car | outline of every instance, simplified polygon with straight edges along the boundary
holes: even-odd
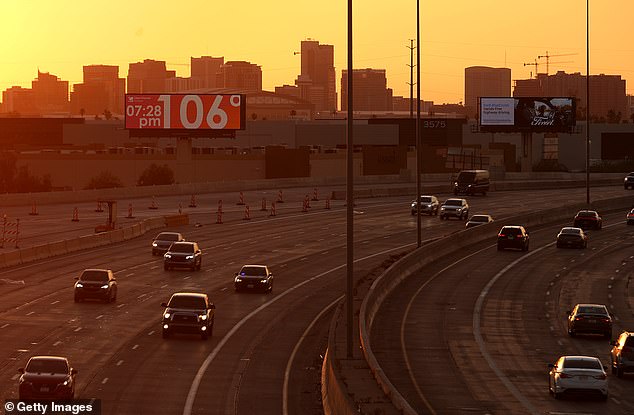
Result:
[[[175,232],[161,232],[153,239],[152,244],[152,256],[163,254],[167,251],[173,242],[178,242],[185,241],[184,237],[181,233]]]
[[[475,227],[476,226],[493,222],[493,218],[489,215],[480,214],[478,215],[474,215],[469,219],[465,225],[465,228]]]
[[[489,191],[490,185],[490,175],[488,170],[478,170],[461,170],[453,184],[453,191],[454,195],[464,194],[468,195],[472,195],[476,193],[480,193],[484,196]]]
[[[605,305],[601,304],[578,304],[570,311],[568,311],[568,319],[567,323],[568,333],[572,338],[581,333],[600,334],[609,340],[612,336],[612,316]]]
[[[634,208],[627,213],[626,217],[627,225],[634,225]]]
[[[33,356],[28,361],[25,367],[18,370],[20,374],[18,382],[19,400],[69,400],[74,398],[75,394],[75,381],[77,370],[71,367],[67,358],[58,356]]]
[[[593,229],[600,230],[602,227],[602,219],[600,215],[596,211],[592,210],[580,210],[574,218],[573,226],[576,227],[586,229]]]
[[[271,293],[273,288],[273,275],[266,265],[244,265],[239,272],[235,273],[234,286],[236,292],[246,289],[252,289]]]
[[[441,220],[445,219],[449,219],[451,217],[455,217],[461,220],[467,220],[469,213],[469,207],[468,203],[465,199],[455,198],[449,198],[442,204],[440,208],[440,212],[439,216]]]
[[[634,188],[634,172],[631,172],[627,174],[624,179],[624,189],[626,190],[630,188]]]
[[[563,227],[558,234],[556,238],[556,248],[569,247],[587,248],[588,237],[582,228],[572,227]]]
[[[528,251],[530,239],[528,231],[522,226],[512,225],[508,225],[502,227],[497,236],[497,250],[503,250],[507,248],[512,248],[519,249],[523,251]]]
[[[555,399],[559,399],[565,394],[572,394],[577,393],[586,397],[589,393],[594,393],[605,401],[609,398],[607,374],[604,367],[599,358],[590,356],[579,356],[571,355],[560,357],[555,364],[548,364],[549,372],[549,392],[553,395]]]
[[[74,291],[74,302],[80,302],[86,299],[94,299],[101,300],[105,302],[116,302],[118,288],[116,279],[112,270],[108,269],[85,269],[80,276],[75,278]]]
[[[436,196],[424,195],[419,197],[420,209],[420,213],[426,213],[430,215],[438,215],[439,207],[439,201]],[[413,200],[410,205],[411,211],[411,215],[416,215],[418,210],[416,200]]]
[[[209,299],[208,295],[203,293],[189,292],[177,292],[172,295],[168,303],[160,304],[165,308],[162,318],[162,338],[168,338],[174,333],[187,333],[200,335],[203,340],[207,340],[213,333],[215,311],[216,307]]]
[[[619,377],[623,377],[624,372],[634,372],[634,332],[623,331],[619,336],[617,341],[613,341],[609,344],[613,346],[610,353],[612,373]]]
[[[197,243],[195,242],[189,242],[183,241],[181,242],[174,242],[164,255],[164,270],[169,270],[176,267],[182,267],[189,268],[193,271],[201,269],[202,263],[202,252]]]

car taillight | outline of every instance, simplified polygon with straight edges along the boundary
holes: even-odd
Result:
[[[570,375],[565,373],[561,373],[559,374],[560,378],[572,378],[572,375]]]
[[[505,237],[506,235],[501,233],[497,235],[499,236],[497,237]]]
[[[578,320],[582,320],[585,318],[581,316],[578,316],[576,317],[575,318],[576,322]]]
[[[597,375],[593,376],[594,379],[598,379],[603,380],[607,379],[607,375],[605,374],[599,374],[601,375]]]
[[[603,322],[608,323],[611,321],[609,318],[606,318],[602,319]]]

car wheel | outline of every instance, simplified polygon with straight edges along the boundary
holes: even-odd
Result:
[[[201,339],[205,341],[208,340],[208,335],[206,331],[204,332],[202,332],[201,335]]]
[[[618,378],[622,378],[624,373],[623,368],[619,366],[617,366],[616,371],[616,375]]]
[[[561,245],[558,241],[556,244],[556,248],[561,248]]]
[[[575,330],[569,329],[568,332],[569,336],[574,338],[576,335],[577,334],[573,331]]]
[[[272,293],[273,287],[273,283],[271,282],[269,286],[267,291],[268,293]]]
[[[114,304],[117,300],[117,290],[115,290],[114,295],[112,299],[112,301]]]
[[[198,263],[197,270],[199,271],[201,270],[202,264],[202,260]]]
[[[528,251],[529,249],[529,243],[527,242],[524,247],[523,250],[524,251]]]
[[[561,399],[561,393],[555,392],[553,392],[553,395],[554,399],[558,400]]]
[[[165,339],[169,338],[171,334],[166,330],[164,328],[162,332],[162,337]]]
[[[615,366],[614,365],[613,363],[611,366],[611,372],[612,374],[616,374],[617,371]]]

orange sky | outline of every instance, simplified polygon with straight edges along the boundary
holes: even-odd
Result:
[[[82,82],[82,66],[90,64],[119,65],[121,77],[127,76],[128,64],[148,58],[168,61],[168,69],[175,69],[178,76],[189,76],[189,57],[207,55],[224,56],[225,60],[246,60],[262,66],[264,89],[273,91],[275,86],[293,83],[300,70],[301,55],[292,55],[299,50],[301,40],[309,38],[334,45],[338,90],[342,69],[347,69],[347,1],[323,0],[319,2],[276,0],[267,2],[250,0],[234,1],[189,0],[181,2],[158,0],[112,0],[105,2],[66,0],[0,0],[0,91],[16,84],[27,88],[39,70],[52,73],[73,84]],[[536,68],[522,64],[532,62],[540,55],[568,55],[550,58],[550,73],[561,70],[586,74],[586,2],[582,0],[555,0],[548,2],[524,2],[504,0],[421,1],[421,94],[423,99],[441,103],[456,103],[464,100],[464,67],[477,65],[512,68],[512,79],[527,79]],[[386,69],[389,87],[398,95],[409,96],[409,39],[415,38],[415,1],[355,0],[354,5],[354,68]],[[634,2],[630,0],[590,1],[590,70],[592,74],[619,74],[628,81],[627,92],[634,95],[634,48],[631,42],[631,20],[634,15]],[[546,72],[545,58],[539,62],[539,72]]]

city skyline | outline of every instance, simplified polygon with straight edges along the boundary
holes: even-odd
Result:
[[[168,70],[175,70],[178,77],[190,76],[189,59],[193,56],[224,56],[226,60],[247,61],[262,66],[264,90],[274,91],[275,87],[293,83],[301,69],[299,52],[301,40],[311,39],[334,46],[334,62],[338,80],[346,67],[346,5],[326,0],[317,8],[302,7],[280,0],[275,9],[260,3],[248,2],[248,8],[228,3],[211,6],[199,0],[191,1],[187,10],[174,9],[171,3],[139,1],[132,4],[116,0],[106,9],[98,9],[77,1],[68,0],[53,4],[37,0],[30,2],[13,2],[3,5],[4,24],[0,28],[1,38],[18,40],[0,44],[0,91],[15,86],[28,87],[37,70],[54,74],[72,85],[82,82],[83,65],[118,65],[121,77],[127,77],[128,64],[146,59],[166,60]],[[546,60],[537,56],[550,55],[549,72],[585,73],[585,2],[571,0],[549,4],[548,8],[522,9],[522,20],[512,14],[517,11],[507,2],[489,0],[474,4],[464,1],[454,1],[451,8],[422,2],[421,7],[421,98],[439,103],[457,103],[464,100],[464,68],[471,66],[509,67],[512,71],[512,79],[525,79],[535,74],[535,65],[526,65],[537,61],[540,73],[545,72]],[[388,86],[396,95],[409,96],[409,39],[415,36],[415,2],[395,0],[389,9],[377,7],[378,2],[355,3],[354,26],[354,69],[374,68],[387,70]],[[616,1],[608,8],[590,2],[591,74],[619,74],[626,80],[634,79],[634,51],[622,45],[627,37],[627,17],[634,8],[630,2]],[[284,12],[292,7],[293,19]],[[627,94],[633,94],[633,87],[628,85]]]

